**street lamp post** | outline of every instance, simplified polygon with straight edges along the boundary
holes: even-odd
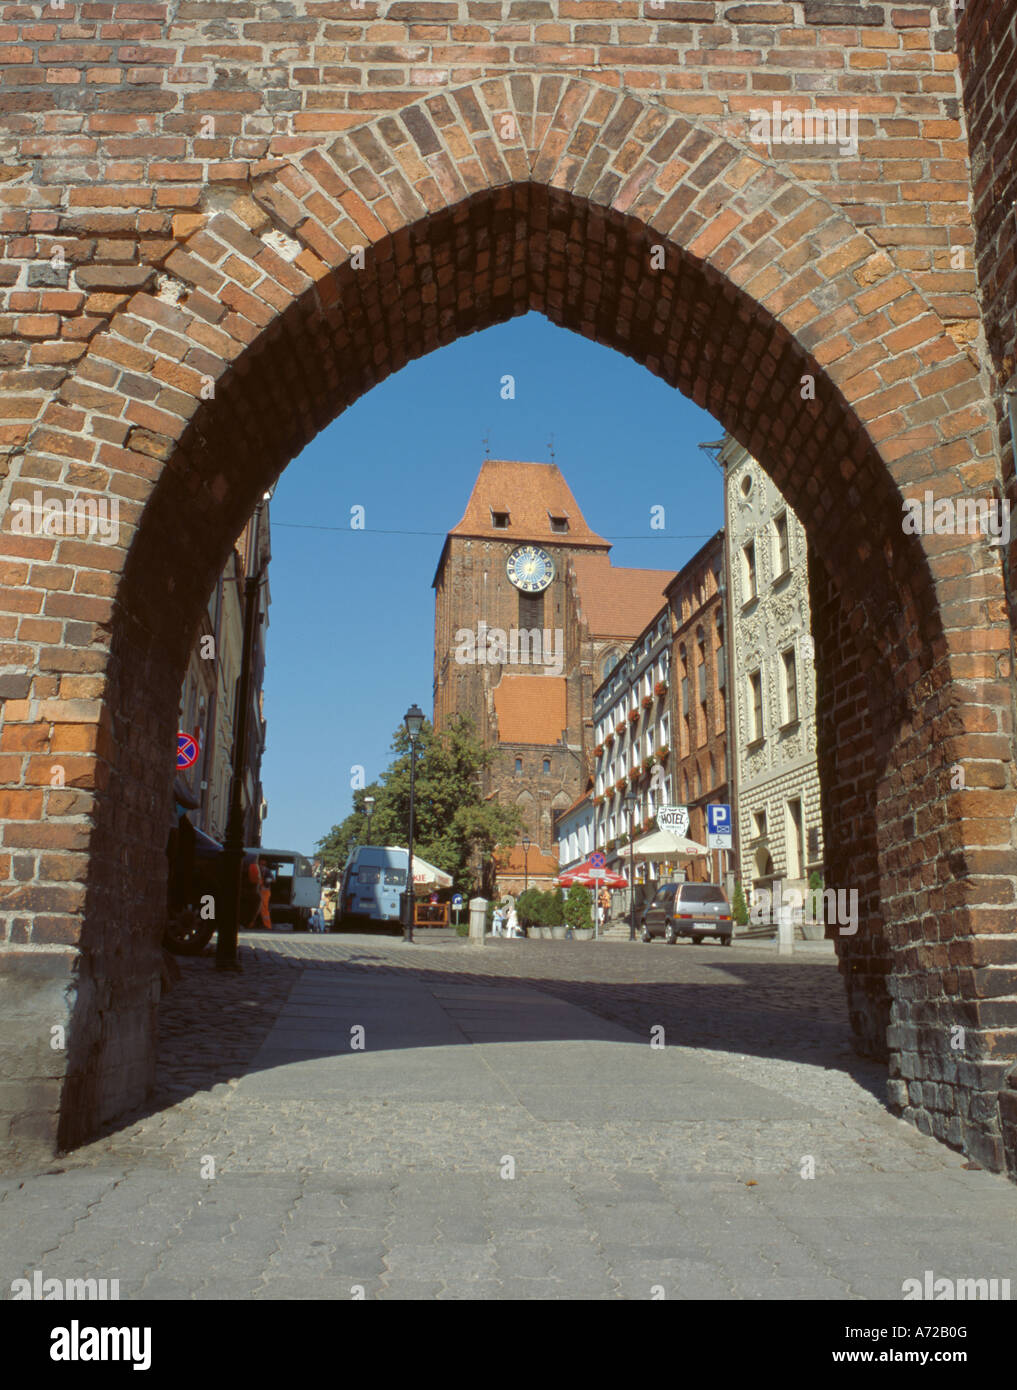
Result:
[[[524,834],[521,841],[522,846],[524,853],[524,891],[528,891],[528,852],[531,845],[531,842],[528,836]]]
[[[416,740],[420,733],[424,720],[424,713],[414,703],[403,717],[410,743],[410,790],[406,908],[404,924],[404,941],[413,944],[413,859]]]
[[[635,910],[635,893],[634,822],[635,809],[638,803],[638,795],[631,791],[624,798],[629,815],[630,882],[630,941],[635,941],[636,937]]]
[[[366,817],[367,823],[365,835],[365,843],[370,844],[371,822],[373,812],[376,802],[376,798],[372,796],[365,796],[362,802]]]

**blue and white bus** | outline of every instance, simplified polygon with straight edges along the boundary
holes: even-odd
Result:
[[[406,891],[408,862],[407,848],[374,846],[357,846],[351,853],[342,874],[336,912],[337,925],[348,926],[357,922],[400,923],[400,896]]]

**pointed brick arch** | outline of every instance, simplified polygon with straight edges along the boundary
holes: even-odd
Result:
[[[59,643],[18,618],[28,680],[11,723],[23,761],[5,809],[16,825],[4,842],[37,857],[34,884],[6,895],[14,923],[8,977],[52,1008],[64,996],[72,1031],[68,1058],[23,1073],[44,1078],[23,1123],[72,1142],[140,1096],[151,1070],[151,1033],[168,786],[158,750],[170,747],[179,678],[198,615],[226,551],[264,487],[339,412],[391,371],[447,342],[530,309],[627,354],[714,413],[766,467],[804,522],[813,552],[814,607],[828,634],[817,652],[831,880],[859,887],[864,916],[857,938],[838,941],[857,1033],[871,1051],[888,1035],[896,1102],[921,1125],[999,1165],[1001,1151],[995,1095],[1015,1051],[1013,1010],[985,1003],[987,967],[1015,962],[1005,920],[1014,903],[1009,647],[998,568],[963,537],[906,538],[901,532],[901,491],[984,492],[997,480],[991,413],[979,374],[906,273],[836,208],[753,151],[648,101],[576,78],[519,75],[429,96],[287,163],[273,162],[221,211],[211,193],[180,244],[161,248],[145,287],[114,315],[63,379],[10,473],[8,499],[46,487],[116,495],[127,535],[118,549],[70,539],[0,537],[5,556],[29,588],[45,566],[75,573],[42,612],[62,629]],[[963,1020],[973,1043],[965,1074],[947,1072],[949,1026]],[[73,753],[67,790],[49,788],[45,774],[54,752]],[[962,761],[972,769],[966,792],[948,788],[947,768]]]

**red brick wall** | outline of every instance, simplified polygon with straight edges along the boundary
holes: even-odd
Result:
[[[997,1164],[1003,1155],[990,1066],[1017,1051],[1010,977],[1014,883],[1010,642],[998,576],[964,537],[901,535],[900,489],[979,493],[999,478],[992,405],[973,348],[979,327],[973,270],[950,267],[950,244],[972,244],[959,82],[948,13],[929,5],[736,4],[668,0],[663,10],[560,2],[545,9],[398,5],[356,13],[310,4],[306,17],[268,21],[211,6],[167,23],[163,6],[94,4],[60,13],[5,9],[0,112],[12,145],[3,192],[0,339],[5,500],[47,491],[117,496],[125,535],[119,548],[70,537],[0,535],[5,663],[32,683],[5,700],[0,738],[0,824],[8,996],[21,1000],[39,945],[62,947],[61,969],[36,989],[38,1025],[76,1009],[67,1066],[41,1042],[9,1064],[10,1136],[50,1135],[57,1110],[68,1141],[140,1096],[151,1069],[151,1018],[175,700],[190,639],[215,576],[259,493],[326,423],[393,369],[461,335],[529,310],[626,353],[707,408],[771,471],[821,552],[874,702],[866,735],[875,757],[875,835],[886,938],[908,989],[923,989],[920,1103],[934,1129]],[[859,110],[859,153],[750,145],[747,115],[760,102],[795,97]],[[995,762],[997,786],[974,776],[962,793],[943,787],[941,756]],[[966,1069],[945,1077],[951,1023],[963,1018],[974,1041]],[[831,652],[832,708],[850,697],[854,657]],[[176,306],[150,294],[162,272],[175,281]],[[67,787],[49,783],[56,752],[67,763]],[[802,375],[815,377],[815,401],[802,401]]]

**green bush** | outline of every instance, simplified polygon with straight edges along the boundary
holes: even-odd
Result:
[[[544,924],[551,926],[562,925],[566,923],[565,912],[565,892],[560,886],[556,889],[550,891],[544,895],[548,899],[547,908],[547,914]]]
[[[573,930],[588,928],[592,928],[591,895],[587,888],[575,883],[569,890],[564,906],[564,920]]]
[[[749,911],[741,884],[735,886],[732,904],[732,915],[736,925],[745,926],[749,924]]]
[[[464,937],[469,935],[469,923],[465,921],[461,921],[456,928],[457,935]]]
[[[536,888],[529,888],[519,895],[516,901],[516,913],[520,925],[527,927],[541,925],[545,925],[544,914],[546,909],[544,900],[546,895]]]

